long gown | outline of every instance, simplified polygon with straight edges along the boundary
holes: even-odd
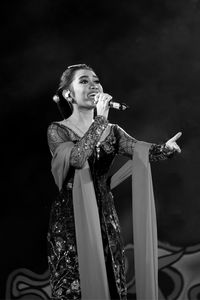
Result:
[[[82,168],[85,162],[88,161],[96,195],[98,209],[102,236],[106,268],[111,299],[127,299],[127,293],[125,273],[125,263],[123,242],[121,236],[119,220],[116,211],[112,194],[110,190],[109,177],[109,170],[116,155],[125,155],[131,159],[134,151],[134,145],[138,141],[126,133],[122,128],[115,124],[108,124],[108,122],[103,116],[96,116],[93,123],[82,138],[72,129],[58,122],[51,123],[48,128],[47,133],[49,147],[52,155],[60,144],[71,140],[74,144],[70,157],[70,168],[57,198],[52,205],[49,224],[49,228],[47,236],[48,248],[48,260],[50,272],[50,282],[52,293],[52,299],[81,299],[81,294],[78,259],[76,241],[72,191],[75,168]],[[171,156],[172,152],[167,149],[164,144],[158,145],[152,144],[149,153],[149,160],[154,161],[163,160]],[[111,129],[105,138],[99,143],[102,134],[107,126]]]

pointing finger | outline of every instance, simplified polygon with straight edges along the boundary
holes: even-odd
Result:
[[[174,142],[178,139],[179,139],[182,134],[182,132],[178,132],[177,134],[170,139],[170,142]]]

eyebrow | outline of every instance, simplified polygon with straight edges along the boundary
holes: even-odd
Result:
[[[90,77],[87,75],[83,75],[79,77],[79,79],[88,78]],[[95,75],[92,76],[98,79],[99,78]]]

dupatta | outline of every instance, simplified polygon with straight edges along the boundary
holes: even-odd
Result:
[[[80,282],[82,298],[84,300],[109,300],[110,298],[107,277],[102,240],[99,217],[95,193],[92,178],[91,176],[88,162],[86,162],[83,168],[75,170],[73,189],[73,202],[75,225],[77,249],[79,266]],[[74,144],[71,142],[66,142],[59,145],[56,149],[52,159],[51,170],[55,181],[60,191],[61,190],[63,182],[66,176],[70,166],[69,161],[72,148]]]
[[[133,218],[133,229],[135,268],[136,292],[138,300],[158,300],[157,257],[157,238],[156,219],[154,199],[150,165],[149,160],[149,149],[152,144],[138,141],[135,145],[133,159],[127,162],[111,179],[111,188],[114,188],[129,176],[132,175],[132,196]],[[83,169],[76,169],[75,173],[73,189],[73,199],[77,246],[81,291],[83,300],[109,300],[110,298],[106,270],[103,249],[100,225],[99,217],[95,193],[88,163],[87,161]],[[58,146],[52,159],[52,172],[56,183],[60,191],[63,181],[67,174],[69,167],[69,161],[71,150],[73,146],[73,142],[67,142]]]
[[[111,180],[111,189],[113,189],[131,175],[132,175],[132,207],[133,229],[134,253],[135,274],[136,290],[137,300],[158,300],[158,256],[157,233],[157,227],[155,206],[150,162],[149,161],[149,149],[152,144],[140,141],[137,141],[134,149],[133,159],[124,164],[113,176]]]

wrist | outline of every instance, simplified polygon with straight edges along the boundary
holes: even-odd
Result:
[[[168,147],[166,143],[162,145],[162,152],[167,156],[172,156],[170,155],[174,154],[175,150],[170,148],[169,145]]]
[[[106,116],[98,114],[97,114],[95,118],[96,119],[101,120],[107,122],[108,121]]]

